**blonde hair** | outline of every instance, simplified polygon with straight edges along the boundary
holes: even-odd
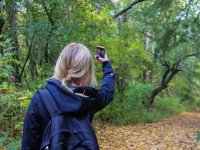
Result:
[[[78,80],[79,81],[89,84],[92,86],[98,85],[97,84],[94,66],[91,54],[87,47],[82,44],[78,43],[71,43],[65,47],[62,51],[57,61],[54,72],[54,78],[61,81],[64,88],[70,92],[72,92],[71,89],[66,85],[70,85],[73,82]]]

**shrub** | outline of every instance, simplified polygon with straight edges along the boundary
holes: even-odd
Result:
[[[130,124],[141,123],[148,123],[155,122],[160,120],[171,116],[172,115],[177,114],[184,111],[193,110],[196,108],[200,107],[200,99],[198,98],[192,101],[188,100],[183,102],[181,97],[174,96],[170,96],[166,94],[158,96],[155,99],[154,105],[150,111],[147,111],[147,110],[143,103],[144,102],[146,101],[148,95],[151,91],[153,87],[153,85],[149,83],[145,84],[134,81],[129,86],[128,90],[123,94],[119,93],[115,93],[115,96],[113,102],[100,112],[96,115],[96,120],[106,123],[121,124],[127,124],[132,123]]]

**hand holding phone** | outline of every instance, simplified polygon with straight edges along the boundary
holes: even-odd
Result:
[[[96,58],[98,61],[98,58],[105,58],[105,48],[101,46],[96,46],[97,49],[96,54]]]
[[[96,58],[97,62],[101,62],[100,63],[107,61],[110,61],[107,56],[105,50],[105,48],[101,46],[96,46],[97,50],[96,51]]]

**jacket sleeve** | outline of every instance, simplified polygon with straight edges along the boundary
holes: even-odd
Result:
[[[22,150],[39,150],[41,139],[41,123],[40,125],[41,120],[38,113],[38,105],[37,101],[38,97],[38,94],[34,94],[33,99],[32,97],[31,102],[26,113],[25,119],[24,122],[23,130],[22,141]]]
[[[114,90],[114,74],[113,69],[110,62],[108,61],[102,63],[103,73],[103,79],[101,87],[97,92],[97,104],[95,112],[96,110],[96,112],[100,110],[106,106],[113,98]]]

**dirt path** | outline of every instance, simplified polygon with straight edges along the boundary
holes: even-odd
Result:
[[[97,135],[101,150],[200,150],[200,142],[195,141],[197,131],[200,131],[200,110],[195,112],[187,112],[164,120],[156,123],[127,126],[97,126]]]

